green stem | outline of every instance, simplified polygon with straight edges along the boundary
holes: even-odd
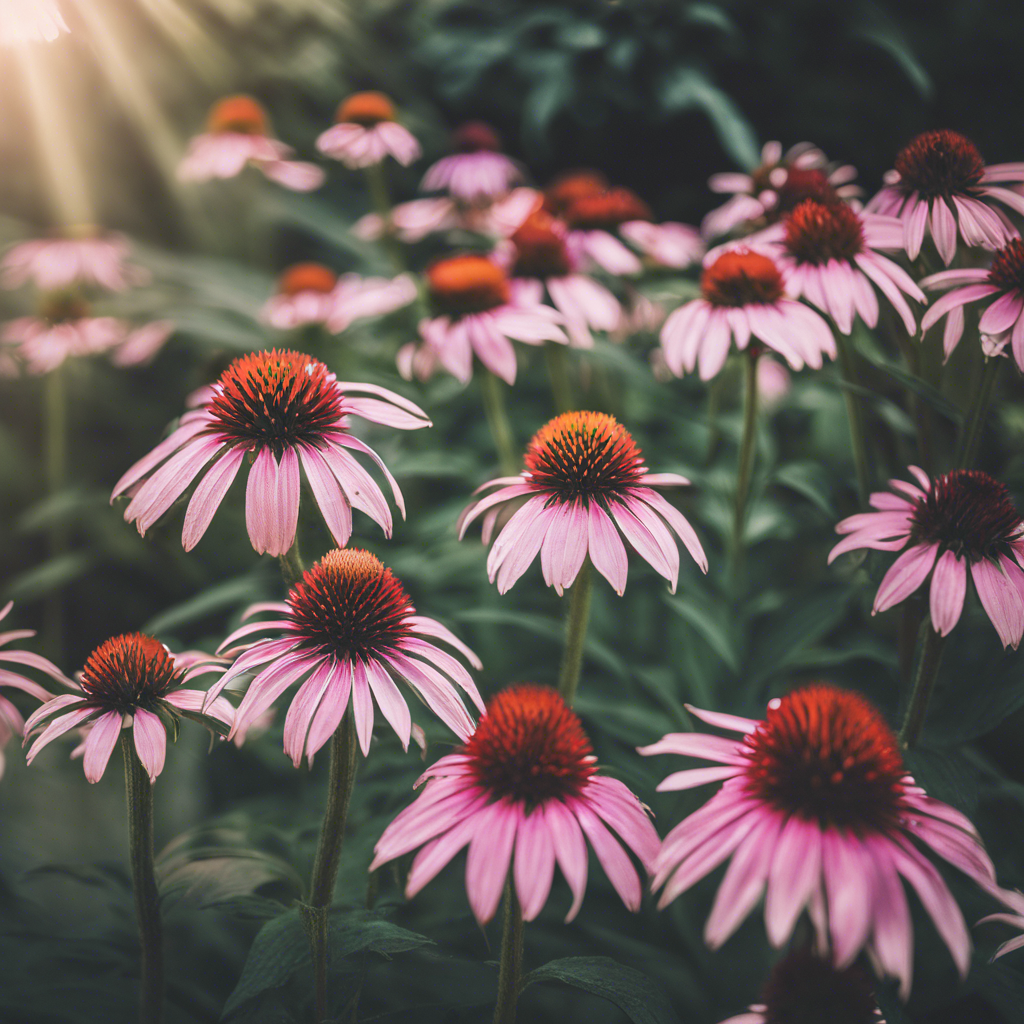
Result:
[[[517,1005],[522,976],[523,948],[523,921],[521,908],[515,895],[510,877],[506,884],[503,908],[503,928],[498,985],[498,992],[493,1024],[515,1024]]]
[[[44,377],[46,495],[51,499],[65,489],[67,478],[68,411],[67,407],[66,366],[59,366]],[[60,664],[62,660],[63,638],[63,595],[59,589],[48,596],[44,612],[46,647],[50,658]],[[50,560],[56,560],[66,554],[69,546],[68,530],[62,522],[50,527],[48,538],[48,552]]]
[[[975,460],[1001,362],[999,357],[991,357],[986,360],[979,387],[976,392],[961,435],[956,464],[957,468],[969,468]]]
[[[842,390],[846,407],[856,474],[859,504],[862,508],[867,505],[869,490],[869,477],[863,409],[859,398],[849,387]],[[858,384],[853,355],[850,346],[850,340],[847,336],[837,332],[835,336],[841,371],[843,377],[847,384],[854,385]]]
[[[570,598],[565,631],[565,644],[559,679],[559,690],[567,705],[573,703],[580,676],[584,644],[588,625],[592,590],[592,575],[590,559],[586,557],[570,590]]]
[[[501,381],[488,370],[482,369],[480,375],[481,393],[485,412],[498,455],[503,476],[515,476],[519,470],[519,460],[510,423],[507,415]]]
[[[304,567],[299,548],[299,541],[297,536],[291,548],[283,555],[279,559],[282,577],[287,587],[291,588],[301,580],[304,572]]]
[[[738,465],[733,527],[733,551],[734,565],[738,566],[743,546],[743,539],[750,483],[752,475],[756,445],[756,428],[758,405],[757,371],[758,355],[754,350],[748,350],[744,363],[744,415]]]
[[[568,370],[568,359],[565,345],[548,341],[544,347],[544,352],[550,380],[556,413],[563,413],[572,410],[575,406]]]
[[[922,729],[929,701],[940,665],[945,639],[936,632],[932,625],[930,617],[926,616],[921,624],[921,647],[912,689],[905,717],[899,735],[899,740],[904,747],[909,749],[916,745]]]
[[[164,989],[161,924],[158,892],[154,873],[153,806],[152,784],[135,751],[130,730],[124,730],[120,736],[124,760],[129,833],[129,850],[134,898],[140,938],[140,1024],[160,1024],[163,1017]]]
[[[314,967],[316,1024],[328,1019],[327,992],[328,918],[336,883],[348,811],[356,774],[356,736],[352,714],[349,709],[332,738],[327,804],[322,825],[313,869],[308,902],[301,907],[306,932],[309,939]]]
[[[394,233],[394,226],[392,216],[392,205],[385,177],[383,163],[378,163],[366,167],[364,171],[373,209],[382,218],[384,232],[382,238],[383,243],[396,270],[400,273],[406,269],[405,259],[400,243]]]

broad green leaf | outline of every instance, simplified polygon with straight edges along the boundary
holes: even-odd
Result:
[[[699,601],[686,595],[666,595],[664,599],[670,608],[693,627],[701,638],[712,648],[733,671],[739,671],[739,662],[735,649],[735,643],[727,625],[714,614],[714,608],[707,600]]]

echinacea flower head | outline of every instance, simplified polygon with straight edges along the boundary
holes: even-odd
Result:
[[[9,249],[0,263],[0,280],[5,288],[16,288],[30,282],[39,290],[45,292],[65,291],[76,286],[95,287],[117,292],[149,281],[149,273],[126,262],[130,249],[127,239],[116,233],[103,233],[93,227],[86,227],[65,237],[41,238],[18,243]]]
[[[901,318],[908,334],[916,334],[916,321],[905,295],[923,304],[926,300],[918,286],[902,268],[875,250],[893,250],[903,248],[902,226],[896,218],[868,213],[859,213],[846,203],[824,203],[809,198],[800,203],[784,220],[760,233],[757,240],[775,259],[784,273],[787,291],[795,297],[802,297],[829,315],[843,334],[850,334],[855,316],[859,316],[867,326],[874,327],[878,323],[879,305],[872,283],[880,290]]]
[[[700,809],[686,818],[666,836],[656,861],[653,888],[662,890],[659,906],[665,906],[731,857],[705,926],[705,940],[713,949],[723,945],[765,895],[765,922],[769,941],[778,948],[788,939],[805,907],[819,944],[839,970],[849,966],[865,946],[879,974],[898,979],[903,999],[910,995],[914,932],[902,879],[913,888],[949,950],[962,977],[967,975],[972,945],[961,911],[922,847],[943,858],[989,892],[995,884],[994,869],[971,822],[957,810],[928,796],[907,773],[896,736],[876,709],[861,695],[827,684],[812,684],[770,701],[762,722],[689,707],[692,715],[716,727],[739,735],[738,739],[690,732],[671,734],[639,752],[646,755],[669,753],[717,762],[719,766],[678,771],[664,779],[658,790],[684,790],[724,779],[724,786]]]
[[[565,212],[577,200],[584,197],[601,194],[609,189],[609,184],[604,175],[599,172],[590,170],[578,170],[563,174],[552,181],[544,191],[543,202],[545,211],[556,217],[562,217]]]
[[[912,140],[897,156],[894,169],[885,174],[885,187],[867,204],[867,210],[897,217],[903,222],[904,248],[911,259],[917,259],[926,232],[930,234],[940,256],[948,267],[955,255],[958,235],[967,246],[978,246],[993,250],[1004,247],[1018,233],[1007,216],[995,203],[999,203],[1018,213],[1024,213],[1024,197],[1003,184],[1024,184],[1024,162],[986,166],[975,144],[959,133],[947,130],[925,132]]]
[[[482,667],[475,654],[440,623],[417,614],[400,581],[374,556],[360,549],[332,550],[306,572],[285,601],[256,606],[249,612],[276,612],[276,618],[244,625],[225,640],[220,649],[244,652],[210,690],[212,696],[247,672],[258,671],[239,706],[231,738],[243,737],[250,726],[290,687],[304,679],[289,707],[284,727],[284,749],[297,768],[304,756],[310,759],[334,733],[351,703],[358,741],[365,756],[369,749],[376,706],[407,750],[412,728],[411,713],[394,679],[403,679],[416,696],[463,740],[471,734],[474,724],[457,691],[460,687],[482,711],[483,703],[471,676],[461,662],[433,642],[439,640],[458,651],[477,669]],[[255,633],[271,633],[273,637],[235,648],[235,644]]]
[[[175,731],[180,717],[194,718],[216,731],[233,723],[234,709],[225,699],[207,700],[207,693],[183,686],[190,676],[211,672],[216,660],[182,656],[179,660],[157,639],[137,633],[112,637],[91,653],[80,675],[80,692],[54,698],[29,717],[25,724],[26,742],[36,730],[42,730],[26,755],[29,765],[45,745],[72,729],[89,727],[84,746],[83,766],[87,780],[95,784],[102,776],[123,729],[130,729],[138,757],[152,781],[163,771],[168,727]],[[40,723],[52,719],[44,728]]]
[[[654,223],[646,220],[635,220],[620,224],[619,231],[621,236],[657,266],[678,269],[683,269],[701,260],[706,248],[703,238],[697,229],[686,224],[675,222]]]
[[[326,155],[340,161],[353,170],[380,164],[389,155],[403,165],[408,165],[421,156],[420,144],[406,128],[397,122],[394,105],[388,96],[375,90],[351,94],[338,107],[334,126],[322,134],[317,141],[317,148]]]
[[[998,337],[1004,346],[1007,339],[1011,341],[1013,355],[1018,367],[1024,369],[1024,245],[1020,238],[1014,238],[995,252],[990,268],[967,268],[942,271],[925,278],[919,283],[924,290],[953,289],[933,303],[922,316],[922,332],[926,331],[945,316],[946,320],[943,336],[944,355],[947,360],[961,339],[964,328],[964,307],[970,303],[983,301],[985,307],[978,322],[981,335]]]
[[[585,895],[588,866],[587,841],[624,904],[635,913],[641,905],[641,882],[620,841],[648,868],[658,848],[658,839],[645,807],[621,781],[601,775],[581,721],[554,689],[524,683],[494,695],[475,730],[460,750],[439,759],[416,784],[426,782],[422,794],[387,827],[376,846],[371,870],[419,848],[407,878],[406,897],[413,898],[468,844],[466,887],[471,910],[481,926],[494,916],[510,869],[524,921],[536,919],[550,895],[556,862],[570,885],[573,901],[565,921],[574,919]]]
[[[630,190],[623,188],[610,188],[602,191],[579,194],[562,210],[561,217],[569,228],[568,242],[574,253],[581,261],[594,264],[609,273],[618,276],[638,273],[643,268],[638,256],[625,246],[618,236],[619,229],[627,223],[639,221],[649,222],[653,219],[650,207]]]
[[[69,30],[56,0],[0,0],[0,46],[10,47],[32,42],[52,42]]]
[[[870,978],[857,964],[839,970],[828,960],[807,949],[796,949],[775,965],[763,990],[761,1003],[751,1006],[747,1012],[727,1019],[720,1024],[846,1024],[885,1024],[874,996]]]
[[[285,330],[308,324],[325,323],[332,312],[334,291],[338,281],[337,274],[329,268],[317,262],[302,262],[289,267],[279,276],[275,293],[263,306],[262,316],[271,326]]]
[[[444,191],[457,200],[470,203],[497,199],[508,193],[516,183],[522,180],[523,174],[519,165],[501,151],[501,141],[493,128],[480,120],[463,123],[452,135],[456,153],[438,161],[428,169],[421,184],[422,191]]]
[[[467,254],[441,259],[430,265],[426,273],[428,293],[435,316],[422,320],[419,326],[421,336],[445,369],[465,384],[472,378],[473,355],[491,372],[512,385],[516,379],[517,362],[512,340],[534,345],[550,341],[567,343],[568,339],[561,327],[562,315],[554,308],[542,304],[537,296],[514,296],[505,272],[496,262],[483,256]]]
[[[379,486],[353,456],[356,451],[371,458],[386,477],[403,516],[404,506],[399,488],[376,453],[347,429],[352,415],[400,429],[417,429],[431,425],[421,408],[389,390],[370,384],[339,382],[322,362],[297,352],[272,350],[253,353],[236,359],[215,384],[201,393],[197,408],[185,413],[175,431],[135,465],[116,483],[111,500],[125,494],[132,498],[125,511],[125,520],[135,523],[143,536],[208,466],[187,507],[182,538],[186,551],[198,544],[244,462],[250,465],[246,490],[246,525],[255,551],[283,556],[294,544],[300,499],[301,466],[317,504],[337,544],[344,545],[352,533],[352,508],[366,512],[390,537],[392,514]]]
[[[836,358],[835,341],[830,327],[822,317],[806,306],[787,297],[783,275],[773,258],[758,252],[738,248],[724,251],[705,266],[701,278],[701,297],[687,303],[668,316],[661,330],[661,342],[667,367],[678,377],[698,369],[701,380],[708,380],[717,375],[724,365],[734,342],[739,351],[745,350],[753,337],[782,355],[795,370],[806,365],[820,369],[824,357]]]
[[[1007,910],[988,916],[980,920],[978,924],[994,922],[1006,924],[1018,930],[1022,933],[1007,940],[1000,945],[993,956],[993,960],[1020,949],[1024,947],[1024,893],[1018,890],[1009,890],[998,888],[993,890],[993,894],[1006,906]]]
[[[653,487],[687,485],[690,481],[674,473],[649,474],[640,451],[629,432],[609,414],[581,411],[561,414],[541,428],[528,445],[524,458],[525,468],[519,476],[498,478],[478,488],[478,492],[500,488],[473,501],[459,517],[460,539],[474,519],[485,513],[484,538],[487,542],[500,505],[525,498],[525,503],[511,516],[493,543],[487,562],[488,577],[503,594],[522,576],[539,552],[544,582],[559,592],[572,585],[587,556],[620,596],[625,590],[629,560],[619,531],[654,569],[669,581],[674,593],[681,563],[674,531],[704,573],[708,562],[692,525]]]
[[[863,548],[887,551],[904,550],[884,576],[873,604],[873,615],[901,603],[930,579],[929,598],[932,627],[945,637],[960,620],[966,594],[968,569],[983,607],[1004,645],[1018,648],[1024,629],[1024,523],[1004,485],[983,471],[959,469],[931,478],[918,467],[909,467],[917,483],[891,479],[892,492],[872,493],[869,504],[878,511],[857,514],[840,521],[835,531],[847,535],[830,551],[829,562],[845,552]]]
[[[625,316],[621,304],[609,290],[589,276],[578,271],[575,259],[570,255],[564,226],[541,209],[531,213],[510,237],[510,288],[519,305],[538,305],[546,299],[563,315],[571,346],[590,349],[593,345],[591,330],[613,332]]]
[[[271,180],[294,191],[310,191],[319,187],[324,181],[324,172],[316,165],[287,159],[293,154],[292,148],[270,136],[269,118],[263,106],[255,99],[246,95],[236,95],[221,99],[212,108],[208,116],[206,132],[193,138],[177,171],[181,181],[202,181],[234,178],[251,164]]]

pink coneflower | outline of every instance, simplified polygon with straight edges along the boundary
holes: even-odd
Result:
[[[678,546],[668,527],[676,533],[703,572],[707,572],[707,559],[695,531],[683,515],[652,487],[688,485],[689,480],[674,473],[649,474],[641,453],[629,433],[611,415],[581,411],[561,414],[543,427],[528,444],[524,458],[525,468],[519,476],[498,478],[478,488],[477,493],[499,486],[500,490],[475,500],[462,512],[459,522],[460,540],[473,520],[492,509],[486,521],[486,542],[498,505],[525,497],[527,502],[510,517],[492,546],[487,563],[488,576],[502,594],[509,590],[540,552],[543,577],[559,594],[573,583],[587,556],[620,596],[626,587],[628,560],[619,531],[653,568],[676,588],[679,570]]]
[[[208,117],[207,132],[193,138],[178,169],[178,177],[184,181],[204,181],[216,178],[224,179],[236,177],[250,164],[259,169],[266,177],[294,191],[310,191],[319,187],[324,181],[324,172],[317,165],[287,159],[294,152],[289,146],[269,136],[269,120],[263,107],[254,98],[244,95],[223,98],[215,104]]]
[[[651,209],[637,196],[626,188],[615,188],[589,194],[580,187],[575,198],[563,209],[561,216],[569,228],[568,243],[573,254],[581,261],[594,264],[611,274],[618,276],[638,273],[642,268],[641,260],[614,234],[625,224],[638,221],[651,221]]]
[[[884,175],[885,186],[867,205],[867,210],[900,218],[903,225],[903,246],[911,259],[917,259],[927,229],[943,262],[948,266],[954,257],[958,232],[966,245],[997,249],[1005,245],[1018,233],[1003,211],[990,203],[994,200],[1019,213],[1024,213],[1024,197],[1004,187],[1002,183],[1024,184],[1024,162],[986,166],[976,146],[963,135],[949,130],[924,132],[910,142],[897,156],[895,168]]]
[[[34,652],[14,650],[0,650],[0,688],[6,687],[23,692],[45,703],[52,699],[52,694],[39,684],[15,671],[25,667],[41,672],[63,685],[73,685],[53,663]],[[0,778],[5,766],[4,749],[13,735],[24,735],[25,722],[17,707],[6,697],[0,696]],[[0,632],[0,649],[16,640],[35,636],[35,630],[20,629]],[[13,606],[13,602],[8,602],[0,611],[0,620],[6,618]]]
[[[823,203],[809,199],[799,204],[785,220],[759,233],[758,239],[775,258],[784,274],[787,291],[808,301],[830,315],[843,334],[850,334],[856,314],[870,327],[877,325],[879,308],[872,282],[882,292],[902,319],[908,334],[916,333],[915,317],[903,293],[924,304],[926,300],[920,289],[901,267],[875,250],[902,248],[902,227],[896,218],[867,213],[859,214],[845,203]]]
[[[370,384],[339,382],[322,362],[297,352],[272,350],[254,353],[236,359],[213,386],[198,396],[198,407],[184,414],[177,429],[117,482],[111,500],[125,493],[131,497],[124,519],[135,522],[143,535],[180,497],[205,467],[211,466],[194,491],[186,512],[181,542],[190,551],[202,537],[244,462],[251,464],[246,487],[246,524],[255,551],[283,556],[294,544],[300,499],[300,465],[335,541],[344,546],[352,532],[352,507],[367,513],[391,536],[392,515],[380,488],[351,453],[368,454],[385,475],[404,516],[401,491],[374,450],[347,431],[351,414],[399,429],[417,429],[431,424],[417,405],[386,389]]]
[[[477,255],[461,255],[436,261],[426,270],[429,296],[437,315],[423,320],[419,326],[421,336],[445,369],[465,384],[471,379],[474,355],[491,372],[512,385],[516,379],[517,362],[512,340],[535,345],[548,341],[567,343],[568,339],[560,325],[562,317],[555,309],[536,302],[519,305],[514,301],[506,273],[493,260]]]
[[[374,702],[407,750],[412,726],[409,709],[393,679],[402,678],[425,705],[463,740],[472,733],[473,723],[455,687],[461,688],[482,711],[484,705],[469,673],[457,659],[431,642],[434,638],[459,651],[477,669],[483,668],[475,654],[438,621],[417,615],[400,581],[373,555],[358,549],[332,550],[305,573],[284,603],[272,602],[249,610],[276,612],[277,619],[245,624],[222,643],[222,650],[257,632],[272,632],[275,637],[233,649],[245,652],[209,691],[212,697],[244,673],[258,670],[238,709],[231,737],[243,735],[286,689],[304,679],[289,708],[284,727],[284,749],[297,768],[304,756],[310,759],[336,731],[351,701],[357,736],[364,755],[368,753],[374,719]]]
[[[622,223],[619,227],[620,235],[658,265],[675,269],[682,269],[700,261],[705,251],[704,240],[697,230],[689,225],[675,222],[652,223],[645,220],[635,220]]]
[[[436,162],[427,171],[420,186],[423,191],[445,191],[455,198],[467,202],[495,199],[508,193],[523,177],[521,168],[515,161],[501,152],[501,143],[495,131],[488,125],[479,121],[471,121],[460,126],[452,135],[457,152]]]
[[[336,124],[318,137],[317,147],[323,154],[340,161],[350,168],[357,169],[379,164],[389,155],[401,164],[406,166],[420,157],[421,150],[416,138],[404,127],[396,122],[394,106],[390,98],[381,92],[370,91],[353,94],[340,104],[336,114]]]
[[[851,165],[829,166],[824,154],[810,143],[800,143],[784,153],[781,143],[772,140],[762,148],[762,163],[751,173],[728,172],[713,175],[708,182],[713,192],[734,194],[726,203],[706,215],[701,226],[702,234],[708,238],[727,234],[744,225],[755,225],[776,221],[793,210],[803,199],[812,198],[822,202],[853,201],[861,194],[861,189],[852,183],[857,171]]]
[[[727,1019],[720,1024],[795,1024],[799,1022],[818,1022],[832,1024],[886,1024],[876,1003],[868,976],[856,964],[840,970],[827,960],[806,949],[796,949],[775,965],[762,993],[763,1002],[749,1007],[748,1011]]]
[[[774,261],[768,256],[745,249],[734,249],[723,252],[703,269],[701,280],[701,298],[692,300],[670,314],[661,329],[661,342],[667,367],[679,377],[698,368],[701,380],[708,380],[718,374],[727,359],[733,340],[738,350],[746,350],[752,336],[779,353],[797,370],[806,365],[820,369],[824,356],[836,358],[835,340],[827,323],[814,311],[786,296],[783,275]]]
[[[909,467],[919,486],[900,480],[890,480],[891,488],[901,493],[881,492],[871,494],[870,505],[879,511],[852,515],[836,525],[836,532],[848,535],[829,552],[829,563],[843,553],[862,548],[896,551],[907,547],[885,574],[874,601],[873,614],[901,603],[930,578],[930,612],[934,630],[945,637],[960,619],[966,592],[968,567],[981,603],[1004,644],[1017,648],[1024,630],[1024,521],[1013,505],[1006,487],[983,471],[958,469],[931,479],[922,469]]]
[[[543,302],[546,295],[550,302],[565,318],[566,331],[572,346],[590,349],[593,345],[591,330],[610,332],[615,330],[624,316],[622,306],[610,291],[587,275],[579,272],[567,246],[565,229],[559,222],[542,211],[534,211],[511,236],[507,250],[511,293],[517,306],[536,306]]]
[[[822,948],[830,947],[832,960],[839,969],[849,966],[865,945],[880,974],[897,977],[904,999],[910,992],[914,933],[901,877],[916,891],[963,976],[970,966],[971,942],[961,912],[941,877],[917,845],[928,847],[989,891],[995,883],[994,869],[971,822],[957,810],[927,796],[906,772],[896,738],[878,711],[861,695],[826,684],[814,684],[770,701],[763,722],[691,708],[692,715],[716,727],[742,734],[740,739],[693,733],[671,734],[639,752],[647,755],[669,753],[719,762],[723,767],[691,769],[671,774],[658,790],[682,790],[725,779],[723,787],[706,805],[676,826],[664,840],[655,865],[654,889],[663,888],[659,906],[664,907],[732,856],[705,927],[705,940],[713,949],[722,945],[759,902],[766,889],[765,920],[769,939],[775,947],[785,943],[805,906]]]
[[[127,239],[116,233],[101,233],[94,229],[88,229],[78,237],[34,239],[16,244],[8,250],[0,264],[0,280],[5,288],[17,288],[30,281],[39,291],[62,291],[77,285],[98,287],[112,291],[123,291],[132,286],[146,283],[151,276],[144,269],[127,263],[130,247]]]
[[[175,322],[168,320],[160,320],[145,324],[131,330],[126,339],[114,348],[110,354],[110,361],[115,365],[121,367],[133,367],[147,364],[154,359],[174,333],[176,328]]]
[[[645,807],[622,782],[599,774],[592,748],[578,718],[554,689],[527,684],[508,688],[493,697],[471,737],[461,749],[438,760],[416,783],[427,782],[420,797],[393,820],[377,843],[371,870],[421,847],[407,876],[406,897],[413,898],[468,844],[466,887],[471,910],[481,926],[493,918],[510,870],[524,921],[534,920],[548,900],[557,863],[569,884],[574,899],[565,921],[574,919],[584,898],[588,869],[587,840],[624,904],[635,913],[641,905],[641,885],[638,874],[608,825],[647,869],[657,851],[658,839]]]
[[[920,283],[925,290],[955,289],[935,301],[922,316],[922,332],[927,331],[942,318],[946,317],[943,339],[944,356],[947,360],[962,336],[964,327],[964,305],[976,301],[989,299],[979,321],[979,331],[986,336],[1006,336],[1000,340],[1012,339],[1012,351],[1018,366],[1024,369],[1024,245],[1019,238],[1013,238],[995,253],[990,268],[966,268],[939,272],[923,279]]]
[[[337,274],[326,266],[313,262],[304,262],[290,266],[278,278],[276,293],[263,305],[262,318],[273,327],[286,330],[309,324],[325,324],[333,308],[333,298],[338,279]]]
[[[566,211],[580,198],[603,194],[610,188],[609,183],[602,173],[594,170],[582,169],[564,173],[553,180],[544,190],[543,203],[544,210],[555,217],[563,217]]]
[[[993,922],[1003,923],[1023,931],[1020,935],[1006,941],[999,946],[992,959],[995,959],[1024,947],[1024,894],[1018,890],[1011,891],[1000,888],[995,890],[993,894],[1007,906],[1010,912],[1002,912],[990,915],[980,920],[978,924]]]
[[[353,273],[344,275],[339,279],[333,294],[333,302],[326,324],[329,331],[338,334],[358,319],[382,316],[408,305],[417,299],[417,288],[414,278],[409,274],[402,274],[392,279],[380,277],[365,277]]]
[[[172,653],[155,638],[136,633],[113,637],[91,653],[80,676],[82,692],[56,697],[37,710],[25,723],[26,741],[44,720],[59,712],[64,712],[43,728],[27,753],[27,763],[31,763],[43,747],[71,729],[89,726],[85,741],[83,767],[88,782],[99,782],[123,728],[131,729],[136,752],[151,781],[163,770],[166,748],[166,728],[183,716],[200,720],[216,730],[212,720],[230,727],[235,711],[225,699],[208,700],[206,692],[183,687],[189,676],[209,671],[209,667],[188,658],[185,664],[178,663]],[[190,665],[198,670],[188,674]]]
[[[0,0],[0,45],[9,46],[38,41],[52,42],[69,29],[55,0]]]

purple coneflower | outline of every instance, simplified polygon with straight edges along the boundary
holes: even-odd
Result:
[[[423,191],[445,191],[456,199],[467,202],[496,199],[508,193],[523,176],[520,166],[501,151],[501,143],[495,131],[484,122],[470,121],[460,126],[452,135],[457,152],[436,162],[427,171],[420,186]]]
[[[353,169],[363,168],[379,164],[389,155],[403,165],[408,165],[421,156],[420,144],[410,132],[396,121],[394,105],[385,94],[374,91],[354,93],[341,103],[336,114],[336,124],[318,137],[317,147],[321,152]]]
[[[40,291],[49,292],[63,291],[77,285],[97,287],[117,292],[148,282],[150,275],[144,269],[127,263],[130,247],[127,239],[120,234],[100,232],[97,228],[82,229],[76,236],[34,239],[18,243],[10,248],[0,263],[0,280],[5,288],[16,288],[30,282]]]

